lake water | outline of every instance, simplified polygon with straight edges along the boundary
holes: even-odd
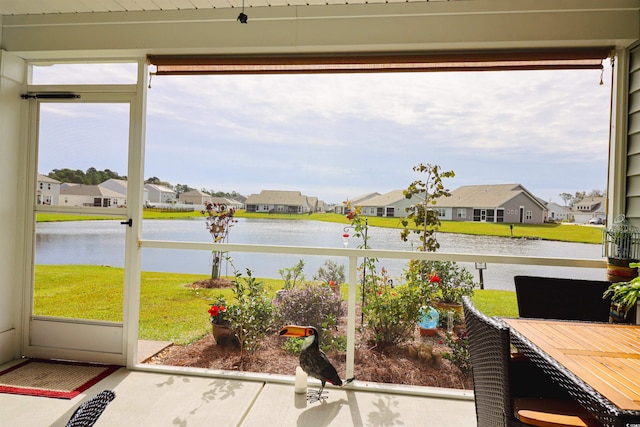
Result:
[[[40,264],[80,264],[124,266],[123,254],[125,227],[117,221],[81,221],[77,222],[38,223],[36,237],[36,262]],[[229,243],[343,248],[344,225],[314,221],[240,218],[229,234]],[[439,252],[459,253],[498,254],[513,256],[532,256],[601,259],[601,245],[515,239],[489,236],[474,236],[440,233],[436,236],[441,245]],[[483,276],[485,289],[513,290],[513,275],[535,275],[603,280],[605,272],[601,269],[493,264],[488,264]],[[212,254],[207,251],[144,248],[142,252],[142,270],[147,271],[210,274]],[[203,220],[148,220],[143,222],[143,239],[197,242],[212,242]],[[300,256],[244,253],[231,253],[234,265],[241,272],[250,267],[255,277],[279,277],[278,269],[291,267],[299,261]],[[374,249],[413,250],[417,244],[417,236],[410,242],[402,242],[399,229],[369,227],[369,246]],[[387,268],[394,280],[398,279],[406,265],[406,260],[380,260],[378,265]],[[305,256],[305,275],[310,279],[325,261],[327,257]],[[474,273],[477,281],[480,277],[473,263],[460,263]],[[221,275],[233,274],[233,269],[226,264],[221,267]],[[355,248],[363,241],[351,237],[349,247]],[[347,259],[336,257],[334,261],[347,265]]]

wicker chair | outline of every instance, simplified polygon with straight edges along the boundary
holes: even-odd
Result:
[[[609,286],[611,282],[605,281],[529,276],[514,276],[518,308],[520,317],[549,319],[608,322],[609,318],[610,299],[602,299],[603,294]],[[635,306],[627,315],[624,323],[632,323],[635,319]],[[575,296],[579,294],[579,300]]]
[[[89,427],[93,426],[105,409],[108,404],[115,398],[115,393],[108,390],[104,390],[88,400],[79,406],[74,413],[67,424],[67,427]]]
[[[601,425],[573,400],[559,397],[565,395],[563,391],[551,384],[542,386],[540,382],[547,378],[526,360],[512,358],[510,347],[510,334],[509,327],[501,321],[487,317],[478,311],[468,297],[463,297],[464,316],[469,344],[469,351],[473,377],[476,414],[478,427],[501,427],[537,425],[542,426],[596,426]],[[524,423],[518,419],[516,413],[528,422]],[[512,394],[515,389],[519,392],[517,396]],[[521,365],[516,368],[512,369],[512,365]],[[543,391],[545,397],[540,396]]]

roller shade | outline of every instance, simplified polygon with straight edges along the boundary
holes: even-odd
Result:
[[[377,55],[345,54],[341,55],[313,56],[307,55],[271,56],[148,56],[148,62],[157,67],[156,75],[230,74],[329,73],[405,72],[473,71],[527,70],[572,69],[602,69],[602,61],[609,56],[612,49],[606,48],[540,51],[503,51],[456,53]]]

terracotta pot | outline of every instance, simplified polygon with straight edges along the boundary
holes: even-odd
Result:
[[[448,303],[437,301],[436,301],[431,305],[437,309],[443,311],[453,311],[457,313],[462,319],[463,313],[463,308],[462,304],[458,303]]]
[[[238,339],[231,331],[228,324],[223,325],[217,324],[212,324],[212,333],[215,339],[217,345],[238,345]]]
[[[436,334],[437,332],[437,328],[431,328],[427,329],[425,328],[419,327],[420,335],[421,337],[428,336],[432,336]]]
[[[629,267],[629,263],[634,261],[628,260],[624,260],[609,258],[607,265],[607,269],[606,280],[612,282],[612,283],[629,281],[638,275],[638,269]]]

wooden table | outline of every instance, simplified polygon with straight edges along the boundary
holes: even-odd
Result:
[[[526,354],[549,375],[558,382],[575,398],[606,425],[629,427],[640,427],[640,326],[632,325],[616,325],[600,323],[528,319],[523,318],[515,319],[503,318],[504,322],[510,326],[513,343],[518,349]]]

